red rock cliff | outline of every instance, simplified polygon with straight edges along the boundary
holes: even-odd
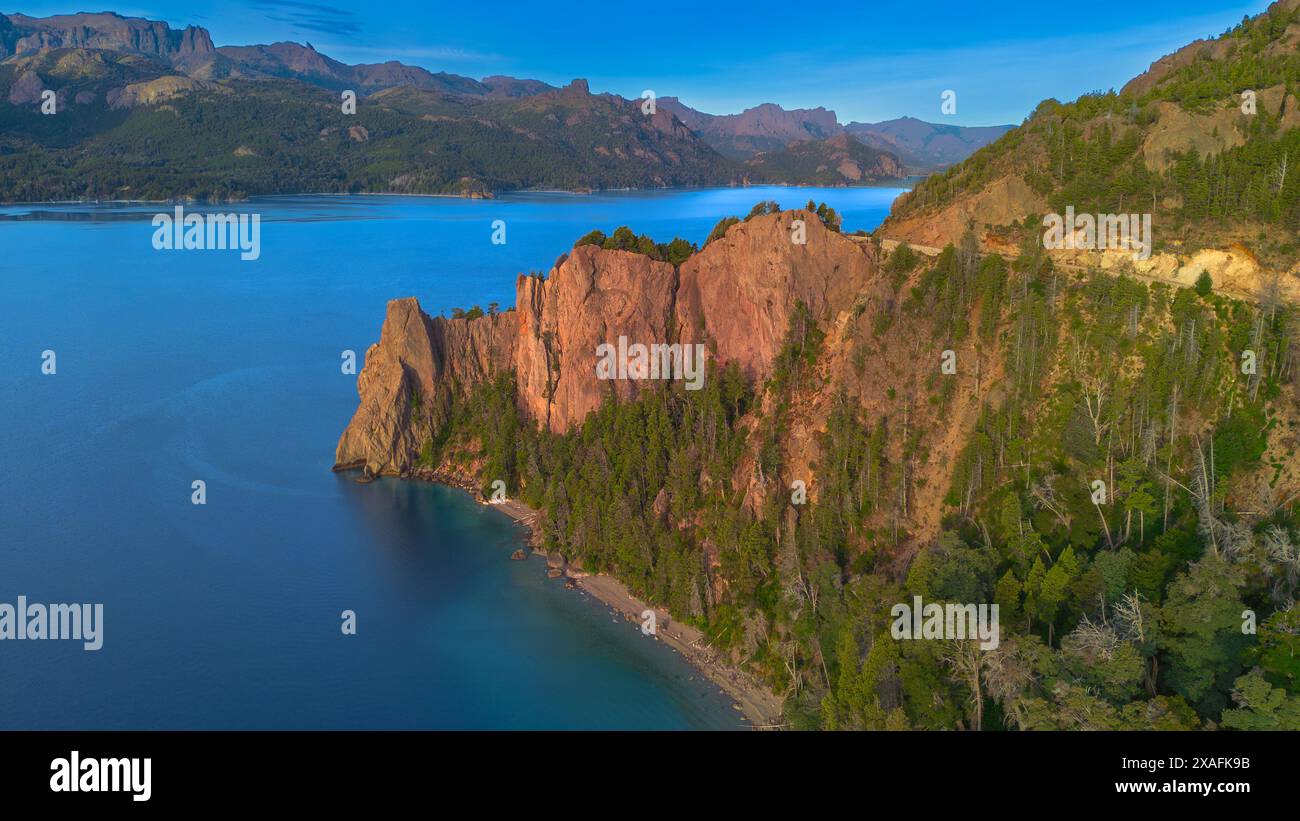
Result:
[[[735,360],[750,377],[761,381],[769,375],[796,301],[805,302],[819,321],[832,322],[849,308],[877,271],[873,246],[830,231],[810,212],[791,211],[754,218],[736,225],[678,268],[643,255],[588,246],[577,247],[543,278],[521,276],[517,282],[517,308],[493,317],[448,320],[425,315],[414,298],[390,301],[379,343],[370,347],[358,384],[361,404],[339,441],[335,463],[340,467],[364,467],[371,473],[403,474],[412,467],[424,441],[445,422],[450,399],[511,368],[516,374],[518,407],[533,421],[561,433],[597,408],[611,389],[629,397],[644,383],[628,380],[603,381],[596,377],[597,348],[602,342],[617,345],[620,335],[632,343],[703,343],[710,359],[723,363]],[[807,242],[796,243],[793,222],[802,218]]]

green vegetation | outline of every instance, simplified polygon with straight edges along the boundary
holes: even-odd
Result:
[[[452,441],[485,466],[480,477],[504,477],[525,502],[542,510],[543,544],[594,570],[614,573],[636,593],[702,628],[715,646],[787,695],[786,721],[807,728],[1127,729],[1300,728],[1300,616],[1292,604],[1300,588],[1300,503],[1276,499],[1268,485],[1269,433],[1279,422],[1273,402],[1297,375],[1297,315],[1285,306],[1259,306],[1099,273],[1075,280],[1061,276],[1032,243],[1013,261],[978,254],[970,237],[928,261],[900,245],[885,270],[919,272],[900,307],[913,332],[946,346],[975,335],[1005,359],[944,487],[926,491],[915,476],[928,447],[894,385],[878,385],[894,410],[869,414],[842,388],[832,386],[808,505],[794,505],[783,482],[789,429],[808,392],[827,389],[818,373],[827,337],[818,317],[798,304],[766,384],[752,385],[733,367],[711,367],[703,391],[656,386],[627,401],[611,397],[578,428],[558,436],[519,421],[509,378],[481,388],[453,412]],[[996,650],[980,651],[975,641],[898,641],[890,636],[891,607],[918,594],[927,602],[998,602],[1002,638]],[[904,527],[908,507],[922,492],[947,494],[939,534],[916,545]],[[1257,354],[1258,370],[1244,374],[1236,365],[1246,347]],[[1241,630],[1247,609],[1258,615],[1258,634]],[[1105,503],[1094,497],[1096,479],[1105,482]]]
[[[667,262],[677,267],[699,250],[697,246],[677,236],[668,243],[657,243],[646,234],[638,236],[629,228],[623,225],[608,237],[601,231],[594,230],[580,238],[574,246],[595,245],[608,250],[623,250],[648,256],[654,260]]]
[[[806,206],[806,210],[815,214],[827,228],[838,233],[840,229],[841,219],[834,209],[823,203],[817,204],[810,200]],[[755,205],[744,219],[745,222],[759,216],[780,213],[782,209],[779,203],[775,201],[761,201]],[[720,220],[711,231],[705,242],[706,246],[713,241],[724,236],[729,228],[734,225],[743,221],[739,217],[729,216]]]
[[[1213,280],[1211,276],[1207,271],[1203,271],[1196,280],[1195,287],[1196,293],[1203,298],[1207,297],[1213,292]]]
[[[745,166],[746,177],[752,182],[845,186],[878,180],[900,178],[904,175],[901,164],[892,155],[851,138],[843,137],[829,140],[811,140],[792,144],[776,150],[766,151],[750,159]]]
[[[815,213],[826,227],[832,231],[839,233],[842,220],[835,210],[823,202],[815,205],[810,199],[806,206],[806,210]]]
[[[1095,92],[1066,105],[1051,99],[1042,103],[1025,124],[943,173],[930,176],[899,204],[896,217],[941,209],[960,196],[975,193],[1003,174],[1018,173],[1059,214],[1070,204],[1080,213],[1152,212],[1159,227],[1157,241],[1187,240],[1198,244],[1234,228],[1243,233],[1258,228],[1261,254],[1290,262],[1300,248],[1300,189],[1289,170],[1300,156],[1300,128],[1283,129],[1280,110],[1264,105],[1262,92],[1270,88],[1278,99],[1300,93],[1300,56],[1293,46],[1280,46],[1288,27],[1300,22],[1300,9],[1278,10],[1247,19],[1220,39],[1223,54],[1212,58],[1206,50],[1141,93]],[[1167,157],[1147,156],[1142,147],[1156,122],[1173,105],[1197,116],[1223,114],[1242,135],[1239,145],[1217,125],[1203,127],[1228,144],[1208,157],[1190,148]],[[1244,89],[1260,95],[1254,115],[1240,111]]]
[[[717,223],[710,233],[705,242],[706,246],[715,240],[723,237],[731,226],[740,222],[739,218],[732,216],[722,219]]]
[[[482,195],[505,190],[539,188],[574,190],[685,185],[727,185],[740,177],[740,168],[694,138],[662,134],[643,124],[630,129],[622,123],[635,104],[593,96],[576,99],[475,100],[432,96],[407,88],[361,100],[354,116],[341,115],[337,93],[295,81],[225,81],[151,105],[110,109],[106,95],[111,88],[156,78],[160,71],[123,58],[113,64],[116,74],[72,83],[60,78],[52,86],[95,92],[94,102],[71,106],[57,117],[42,116],[35,105],[15,106],[4,100],[16,77],[14,65],[0,66],[0,201],[33,201],[93,198],[173,199],[189,197],[220,200],[283,192],[375,192]],[[58,58],[76,50],[55,50],[40,70],[53,78]],[[570,116],[583,118],[582,129],[563,125]]]

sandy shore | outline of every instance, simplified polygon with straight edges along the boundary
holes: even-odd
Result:
[[[561,572],[582,590],[637,624],[642,624],[641,613],[650,608],[656,613],[656,639],[663,641],[725,692],[733,701],[733,707],[742,713],[756,729],[776,729],[784,726],[782,719],[782,700],[752,676],[722,661],[715,650],[707,644],[701,631],[691,625],[675,621],[665,609],[651,607],[631,593],[623,583],[608,575],[587,573],[567,565]],[[530,543],[536,556],[546,557],[546,552],[540,549],[540,533],[537,525],[539,512],[515,500],[489,504],[531,530]],[[556,564],[548,560],[548,566],[555,568]]]

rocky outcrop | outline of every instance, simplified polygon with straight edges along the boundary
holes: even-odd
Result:
[[[32,72],[23,72],[10,87],[8,98],[9,103],[16,105],[21,105],[39,102],[45,85],[38,75]]]
[[[358,383],[361,404],[337,445],[337,467],[364,467],[370,474],[410,472],[424,443],[444,425],[452,400],[509,369],[515,372],[517,405],[528,419],[555,432],[567,431],[597,409],[611,391],[626,399],[648,383],[636,380],[602,380],[597,377],[598,346],[625,338],[629,344],[704,344],[709,360],[737,363],[748,376],[761,382],[769,375],[797,301],[805,303],[818,320],[831,320],[847,311],[877,270],[874,247],[830,231],[810,212],[792,211],[758,217],[739,223],[679,267],[630,252],[579,245],[544,277],[520,276],[515,310],[471,320],[428,317],[413,298],[390,301],[379,342],[369,349]],[[804,220],[805,242],[797,244],[794,220]]]
[[[173,60],[211,53],[214,49],[210,36],[204,28],[189,26],[179,31],[171,29],[165,22],[123,17],[112,13],[80,13],[37,18],[19,14],[9,15],[7,20],[11,35],[0,39],[0,57],[63,48],[102,49],[133,52]]]
[[[875,250],[829,230],[813,215],[805,211],[790,211],[741,222],[681,266],[681,281],[678,291],[676,318],[683,342],[706,342],[720,361],[735,361],[749,377],[762,380],[769,375],[796,303],[802,301],[817,319],[829,318],[848,307],[876,270]],[[795,219],[803,220],[807,242],[797,245],[793,240]]]
[[[223,87],[215,87],[186,77],[164,76],[148,82],[129,84],[121,88],[110,89],[106,95],[106,101],[111,109],[123,109],[143,105],[153,105],[185,95],[199,88],[211,88],[225,94],[232,94],[229,90]]]
[[[626,251],[608,251],[591,246],[579,246],[545,278],[521,276],[517,288],[519,338],[514,362],[521,406],[530,418],[559,433],[597,408],[610,388],[625,398],[636,391],[637,382],[621,380],[604,381],[596,379],[596,350],[603,343],[618,344],[619,336],[644,344],[673,342],[673,319],[677,285],[674,266]]]
[[[999,178],[970,195],[960,197],[937,211],[907,211],[901,201],[914,198],[915,192],[905,193],[896,200],[894,210],[884,229],[889,239],[905,241],[913,245],[941,247],[960,238],[963,232],[970,226],[981,229],[986,225],[1004,225],[1020,221],[1027,215],[1045,213],[1048,209],[1047,200],[1032,189],[1021,175],[1010,174]]]
[[[452,397],[496,376],[511,364],[517,331],[514,312],[471,319],[429,318],[414,297],[390,301],[379,341],[367,351],[364,367],[358,378],[359,406],[336,448],[336,467],[364,467],[368,474],[400,474],[409,471],[426,439],[445,422]]]

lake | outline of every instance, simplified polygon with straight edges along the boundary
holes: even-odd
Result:
[[[76,641],[0,641],[0,728],[260,729],[371,728],[733,729],[746,726],[728,698],[668,648],[590,598],[547,578],[541,561],[509,561],[526,534],[512,521],[457,490],[388,478],[364,485],[330,471],[338,437],[358,404],[354,377],[340,373],[341,351],[363,352],[377,339],[388,299],[414,295],[430,314],[492,302],[511,307],[518,273],[545,270],[584,233],[626,225],[663,243],[676,235],[700,243],[722,216],[746,214],[755,202],[774,198],[786,208],[823,200],[843,214],[845,230],[873,229],[900,189],[754,188],[575,194],[520,193],[493,200],[374,196],[278,197],[191,211],[259,213],[261,254],[242,262],[237,251],[154,250],[152,218],[172,206],[141,204],[0,206],[0,407],[5,453],[0,479],[0,602],[103,603],[103,649],[89,653]],[[340,631],[343,610],[356,612],[356,636]],[[193,481],[206,482],[206,505],[191,504]],[[54,351],[55,374],[42,373],[44,351]],[[496,220],[504,221],[505,244],[492,244]]]

